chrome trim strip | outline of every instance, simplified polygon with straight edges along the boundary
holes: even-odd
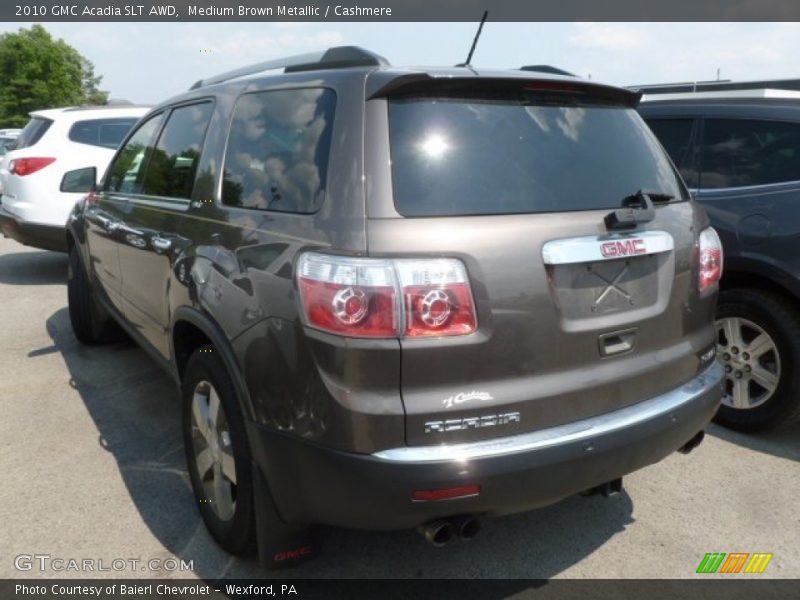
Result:
[[[513,436],[469,443],[433,446],[400,447],[376,452],[372,456],[379,459],[399,463],[421,463],[447,461],[459,461],[525,452],[574,443],[608,434],[640,424],[680,408],[720,385],[723,377],[723,368],[716,360],[710,367],[690,381],[676,389],[656,397],[619,410],[576,422]]]
[[[545,264],[552,265],[593,262],[617,259],[632,256],[666,252],[674,250],[674,239],[667,231],[644,231],[601,236],[587,236],[554,240],[545,243],[542,248],[542,256]],[[602,245],[612,242],[625,242],[642,240],[642,245],[640,251],[627,253],[622,252],[604,256]]]

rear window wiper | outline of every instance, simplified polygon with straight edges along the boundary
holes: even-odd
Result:
[[[655,218],[654,203],[664,203],[674,199],[673,195],[663,192],[640,189],[632,195],[625,197],[622,201],[622,208],[618,209],[607,214],[604,218],[607,229],[626,229],[633,228],[642,223],[647,223]]]
[[[649,197],[654,204],[665,203],[675,199],[674,195],[667,192],[658,191],[650,190],[640,190],[633,196],[637,196],[645,195]]]

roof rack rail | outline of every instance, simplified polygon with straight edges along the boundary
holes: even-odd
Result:
[[[285,73],[327,69],[367,66],[388,66],[389,62],[384,57],[372,52],[356,46],[339,46],[323,51],[281,58],[250,65],[197,81],[190,89],[196,89],[251,75],[270,70],[283,69]]]
[[[576,75],[562,69],[549,65],[530,65],[526,66],[522,66],[519,70],[525,71],[540,72],[551,74],[561,75],[566,76],[576,77]]]

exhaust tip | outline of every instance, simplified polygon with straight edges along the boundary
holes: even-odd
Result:
[[[465,517],[460,517],[454,520],[456,531],[460,539],[465,540],[470,540],[475,538],[481,530],[481,522],[477,517],[471,516],[463,516]]]
[[[702,443],[705,434],[703,430],[701,430],[685,444],[677,450],[682,454],[688,454]]]
[[[432,545],[436,547],[442,547],[452,540],[456,532],[454,525],[450,521],[444,520],[439,520],[424,524],[418,528],[424,538]]]

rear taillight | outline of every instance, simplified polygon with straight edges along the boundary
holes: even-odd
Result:
[[[698,241],[698,287],[701,292],[707,291],[715,286],[721,278],[723,266],[723,251],[721,242],[716,231],[709,226],[700,233]]]
[[[378,259],[341,257],[314,253],[301,255],[298,265],[298,286],[305,320],[311,326],[333,333],[355,337],[442,336],[462,335],[475,332],[477,325],[471,290],[464,265],[456,259]]]
[[[298,266],[298,285],[306,319],[309,325],[331,332],[345,335],[371,337],[395,337],[398,329],[397,288],[391,261],[340,257],[309,253],[301,257]]]
[[[459,335],[471,333],[476,330],[476,320],[471,291],[465,268],[461,261],[450,259],[434,259],[432,260],[399,260],[395,262],[404,301],[405,335],[411,337],[426,336]]]
[[[18,158],[10,161],[9,168],[9,173],[21,176],[26,176],[36,172],[55,162],[56,158],[52,157],[28,157],[26,158]]]

